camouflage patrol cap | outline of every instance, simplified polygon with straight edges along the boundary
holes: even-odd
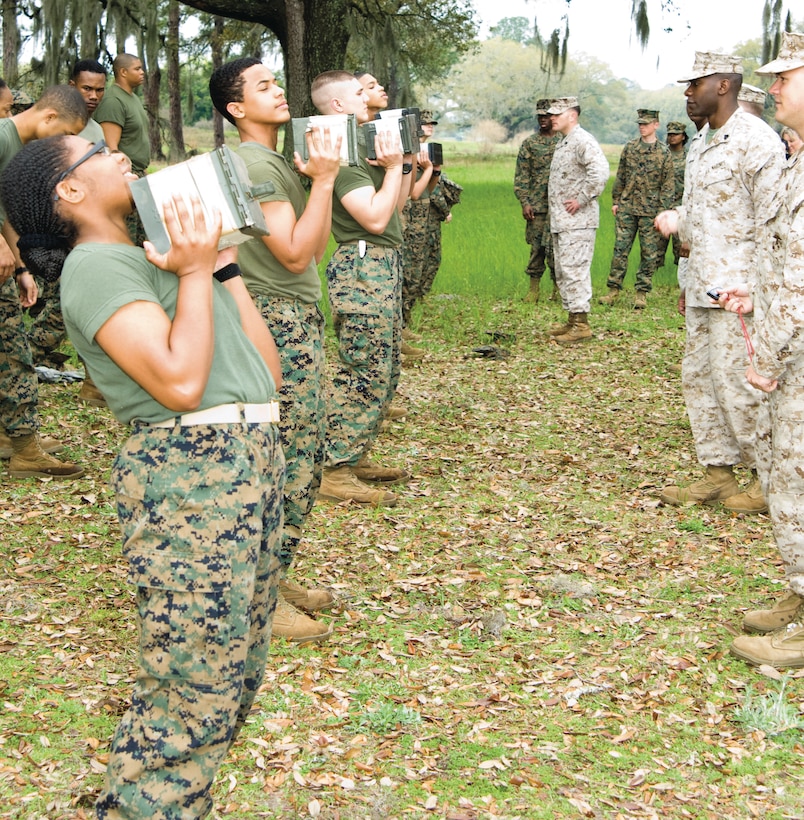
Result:
[[[731,55],[709,52],[695,52],[695,58],[693,68],[684,78],[678,80],[679,83],[687,83],[693,80],[716,74],[743,74],[741,57]]]
[[[638,118],[636,123],[641,124],[649,124],[659,119],[659,110],[642,109],[638,109],[637,114]]]
[[[571,96],[573,97],[562,97],[551,99],[547,113],[551,115],[557,115],[573,108],[579,107],[578,97]]]
[[[684,124],[679,121],[672,121],[668,123],[666,131],[668,135],[671,134],[686,134],[686,128]]]
[[[741,101],[764,106],[766,95],[765,91],[755,86],[745,83],[743,83],[738,94],[738,101]]]
[[[420,112],[420,124],[426,124],[437,125],[438,121],[434,117],[432,110],[426,109],[422,109]]]
[[[548,98],[542,98],[537,101],[536,106],[536,110],[535,112],[537,116],[541,116],[548,115],[548,110],[552,101]]]
[[[794,69],[804,66],[804,33],[783,32],[780,48],[776,59],[757,69],[756,74],[775,74]]]
[[[12,101],[11,114],[15,115],[32,107],[35,101],[26,92],[12,88]]]

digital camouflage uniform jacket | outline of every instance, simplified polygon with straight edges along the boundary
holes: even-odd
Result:
[[[548,183],[552,158],[557,144],[561,138],[561,133],[548,136],[536,133],[526,138],[518,152],[514,182],[514,193],[522,206],[530,205],[535,213],[548,213]]]
[[[673,162],[674,170],[675,187],[673,203],[673,207],[677,207],[682,204],[683,198],[685,175],[688,151],[686,145],[681,151],[670,151],[671,158]]]
[[[599,222],[598,198],[604,189],[610,173],[608,163],[596,139],[580,126],[576,126],[565,138],[558,143],[552,159],[548,190],[550,221],[550,230],[554,233],[571,230],[597,229]],[[573,216],[566,211],[564,201],[576,198],[581,207]]]
[[[670,152],[666,145],[658,140],[651,143],[644,142],[640,137],[628,142],[622,150],[612,194],[612,204],[618,206],[619,212],[636,216],[654,216],[661,211],[672,207],[675,188],[674,166]]]
[[[690,244],[685,286],[686,305],[690,307],[714,307],[705,291],[730,285],[754,284],[759,261],[757,250],[770,221],[778,211],[780,175],[784,160],[784,151],[778,136],[765,122],[741,109],[737,110],[707,143],[708,125],[695,135],[690,146],[686,174],[683,204],[678,208],[680,239]]]

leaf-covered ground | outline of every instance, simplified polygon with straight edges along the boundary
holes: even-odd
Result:
[[[684,337],[667,288],[640,315],[626,304],[593,313],[594,342],[566,349],[547,340],[546,327],[563,317],[555,306],[431,297],[420,323],[428,358],[404,372],[400,393],[410,413],[380,438],[376,460],[406,467],[414,474],[395,509],[369,511],[352,506],[317,504],[295,578],[335,588],[342,604],[327,617],[336,629],[328,644],[299,648],[275,641],[261,698],[214,785],[218,818],[451,818],[804,818],[804,742],[800,728],[774,734],[736,719],[747,694],[779,698],[803,717],[802,672],[785,683],[729,657],[728,647],[746,609],[766,604],[784,588],[766,516],[741,517],[716,506],[680,509],[659,506],[657,490],[670,480],[698,477],[677,374]],[[47,385],[41,390],[45,431],[69,442],[69,454],[87,466],[87,477],[71,483],[2,480],[0,572],[0,818],[87,818],[102,781],[111,733],[126,705],[135,671],[135,623],[106,476],[124,430],[104,411],[77,405],[78,385]],[[492,359],[472,356],[472,348],[491,343],[506,348],[511,356]]]

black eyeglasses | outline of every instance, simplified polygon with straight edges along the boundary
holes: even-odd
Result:
[[[75,162],[62,172],[57,178],[54,184],[54,188],[61,182],[67,178],[71,173],[88,160],[95,155],[102,153],[105,155],[111,154],[111,150],[107,146],[104,139],[102,139],[91,146],[89,150]],[[59,200],[58,194],[55,194],[53,200]]]

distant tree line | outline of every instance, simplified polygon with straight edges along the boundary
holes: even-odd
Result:
[[[147,78],[142,91],[151,126],[152,157],[176,160],[184,157],[183,125],[214,118],[221,136],[223,128],[208,99],[207,82],[212,70],[227,59],[250,55],[268,61],[284,81],[293,116],[312,113],[308,87],[314,75],[333,68],[366,69],[382,78],[394,106],[412,104],[413,83],[444,77],[452,64],[476,42],[477,26],[470,0],[357,0],[258,0],[181,3],[169,0],[2,0],[3,53],[2,76],[12,88],[21,88],[35,95],[46,85],[67,81],[72,66],[78,59],[93,58],[110,67],[115,55],[127,50],[142,58]]]

